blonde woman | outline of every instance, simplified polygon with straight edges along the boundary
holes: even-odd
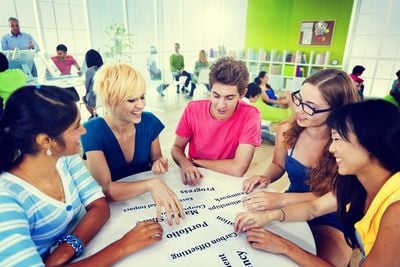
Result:
[[[197,83],[200,71],[200,70],[209,68],[209,64],[205,50],[200,50],[199,55],[199,59],[200,60],[196,61],[194,69],[194,74],[192,78],[194,83]],[[210,91],[210,87],[208,83],[205,85],[208,91]]]
[[[109,113],[103,118],[98,118],[91,120],[85,124],[87,132],[81,139],[84,153],[82,158],[87,159],[88,168],[92,175],[101,185],[105,194],[109,201],[117,201],[129,199],[147,192],[151,193],[157,208],[157,216],[160,220],[162,207],[166,213],[168,222],[171,225],[173,216],[175,223],[179,223],[179,217],[184,217],[182,207],[175,194],[159,177],[153,177],[146,180],[130,182],[115,182],[122,178],[133,174],[150,170],[156,175],[165,173],[168,169],[168,163],[161,153],[159,135],[164,126],[156,116],[148,112],[144,112],[146,84],[141,74],[129,65],[125,64],[115,64],[102,67],[95,76],[94,88],[97,95]]]

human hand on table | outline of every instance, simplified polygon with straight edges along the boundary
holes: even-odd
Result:
[[[180,224],[179,223],[180,218],[184,219],[185,215],[184,216],[183,208],[175,193],[159,178],[153,178],[149,180],[149,185],[153,200],[155,201],[157,213],[156,211],[157,220],[161,220],[161,210],[163,207],[167,217],[167,221],[169,225],[173,224],[172,220],[172,216],[176,224]]]
[[[276,254],[283,254],[287,245],[289,241],[280,236],[262,228],[256,228],[250,230],[246,232],[247,240],[251,247],[268,252]]]
[[[202,177],[203,179],[203,174],[200,172],[198,168],[191,163],[189,163],[181,166],[181,174],[182,180],[185,185],[190,185],[195,186],[199,184],[201,179]]]
[[[163,229],[160,224],[153,221],[148,221],[140,223],[131,230],[124,235],[121,239],[122,245],[123,248],[128,249],[132,250],[130,252],[132,253],[149,246],[153,244],[162,240],[163,233]]]
[[[162,157],[153,162],[151,171],[152,169],[153,174],[158,175],[160,175],[166,173],[168,170],[168,160],[166,158]]]
[[[238,233],[247,231],[254,228],[259,228],[264,226],[273,219],[269,216],[268,212],[240,212],[242,213],[238,213],[235,219],[234,230]]]
[[[243,205],[247,210],[252,211],[262,211],[280,208],[280,207],[284,206],[284,193],[268,192],[262,191],[258,191],[260,192],[255,192],[248,195],[243,198],[242,201]]]
[[[242,187],[244,192],[249,193],[254,189],[256,188],[260,188],[267,187],[267,186],[270,182],[270,181],[266,176],[258,175],[254,175],[256,176],[251,176],[251,177],[246,179],[243,183],[243,187]]]

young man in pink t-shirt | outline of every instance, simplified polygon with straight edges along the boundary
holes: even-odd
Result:
[[[50,57],[60,71],[62,76],[63,75],[70,75],[71,73],[71,67],[74,66],[78,69],[78,74],[80,74],[80,67],[76,60],[70,55],[67,55],[67,48],[64,44],[59,44],[56,48],[57,56]]]
[[[244,63],[230,58],[221,58],[212,65],[210,72],[211,98],[206,100],[193,101],[188,104],[181,118],[176,130],[176,139],[171,151],[173,159],[181,168],[182,179],[184,184],[195,185],[199,184],[202,175],[197,167],[204,167],[218,172],[236,176],[243,176],[247,170],[251,161],[256,147],[261,144],[260,113],[256,108],[239,100],[245,95],[249,77],[248,70]],[[183,152],[189,143],[189,150],[188,156]]]

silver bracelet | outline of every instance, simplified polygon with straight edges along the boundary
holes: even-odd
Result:
[[[280,221],[279,219],[279,222],[284,222],[286,218],[286,214],[282,206],[281,208],[279,208],[282,213],[283,217]]]

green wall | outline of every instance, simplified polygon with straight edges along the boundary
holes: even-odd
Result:
[[[311,51],[320,52],[331,51],[331,60],[335,58],[339,60],[339,64],[343,64],[343,57],[353,5],[353,0],[332,0],[328,1],[314,0],[248,0],[247,21],[246,28],[245,47],[256,49],[263,48],[268,50],[273,49],[294,51],[299,50],[307,54]],[[336,20],[333,38],[332,46],[311,46],[299,45],[300,23],[304,20]]]

